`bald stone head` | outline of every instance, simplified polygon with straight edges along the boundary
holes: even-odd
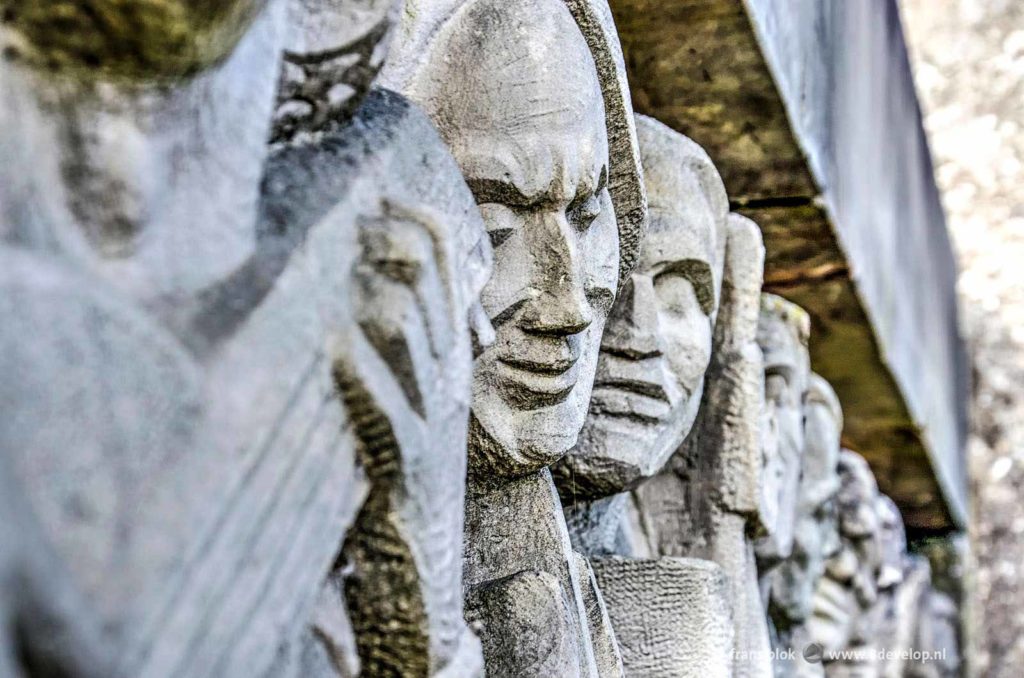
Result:
[[[591,406],[579,443],[557,468],[562,485],[570,485],[576,497],[593,499],[630,489],[658,472],[692,428],[703,393],[704,379],[711,357],[713,329],[720,297],[729,204],[721,178],[708,155],[693,141],[653,119],[637,115],[637,129],[649,203],[650,222],[637,265],[622,286],[603,335]]]
[[[603,99],[594,60],[570,12],[561,0],[479,0],[465,4],[442,26],[427,68],[412,87],[413,97],[425,107],[449,145],[477,199],[494,248],[494,273],[481,298],[495,328],[496,341],[477,358],[474,381],[470,471],[504,479],[535,471],[559,459],[576,441],[589,403],[600,338],[617,289],[620,239],[608,189],[609,156]]]

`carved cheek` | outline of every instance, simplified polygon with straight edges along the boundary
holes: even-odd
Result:
[[[596,318],[604,321],[610,314],[618,282],[619,250],[619,236],[612,206],[606,192],[602,204],[602,212],[581,236],[581,250],[585,272],[584,283],[587,295]]]
[[[479,207],[492,242],[493,252],[492,272],[480,295],[481,303],[489,318],[496,319],[516,304],[529,297],[534,275],[534,263],[526,236],[531,214],[495,203],[487,203]]]

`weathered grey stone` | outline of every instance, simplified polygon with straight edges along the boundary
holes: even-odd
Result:
[[[812,373],[804,407],[804,444],[802,474],[800,479],[792,553],[770,573],[770,613],[778,631],[804,621],[810,613],[816,583],[824,573],[826,560],[838,551],[839,541],[835,496],[839,488],[838,466],[842,425],[842,412],[837,398],[829,385],[818,375]]]
[[[575,669],[582,676],[596,676],[597,669],[583,588],[556,490],[547,469],[490,488],[477,482],[468,489],[466,509],[465,582],[468,600],[476,600],[474,591],[487,589],[494,582],[527,573],[532,581],[540,574],[544,582],[556,583],[558,587],[530,585],[532,610],[526,609],[516,613],[517,624],[528,624],[532,618],[537,625],[530,633],[535,637],[530,643],[547,646],[545,635],[563,631],[542,624],[560,617],[563,605],[567,611],[566,627],[573,637],[572,642],[558,640],[559,651],[572,655]],[[492,662],[502,671],[519,671],[513,675],[546,676],[535,658],[522,666],[516,662],[531,657],[518,640],[505,640],[518,632],[518,626],[505,626],[505,617],[499,613],[473,615],[468,616],[483,623],[482,637],[490,675]],[[550,610],[540,604],[543,591],[552,591],[546,604]],[[497,656],[489,652],[514,651],[514,656]]]
[[[286,42],[271,138],[272,142],[290,141],[341,124],[352,115],[368,91],[384,64],[401,5],[397,0],[293,0],[289,6],[289,36]]]
[[[587,43],[562,1],[535,0],[512,7],[489,0],[476,0],[462,5],[438,28],[435,42],[421,57],[423,63],[405,92],[424,105],[458,160],[477,199],[496,245],[496,271],[484,294],[485,308],[496,321],[497,342],[478,358],[474,388],[472,470],[508,477],[530,473],[556,460],[575,443],[588,403],[600,336],[617,287],[620,255],[637,243],[615,237],[620,231],[610,199],[609,165],[631,160],[609,155],[607,124],[600,81]],[[571,157],[569,174],[552,183],[552,171]]]
[[[757,225],[742,217],[730,214],[720,306],[714,334],[714,348],[700,411],[692,432],[663,472],[633,491],[636,508],[650,552],[655,556],[679,556],[708,559],[720,565],[727,574],[736,651],[732,667],[735,676],[771,676],[770,650],[765,609],[759,591],[751,534],[762,527],[759,512],[763,475],[761,428],[764,392],[762,356],[756,340],[760,302],[762,247]]]
[[[930,589],[920,612],[920,622],[916,646],[922,651],[921,659],[914,660],[906,674],[911,678],[958,678],[963,675],[963,661],[960,636],[961,623],[957,606],[949,595]]]
[[[647,678],[674,677],[732,677],[733,634],[729,600],[729,588],[725,573],[720,566],[705,560],[666,557],[655,560],[610,557],[593,559],[593,567],[619,641],[626,675]]]
[[[757,339],[764,358],[765,407],[762,440],[764,459],[760,512],[767,534],[756,542],[756,552],[762,576],[791,553],[794,533],[804,446],[804,401],[809,375],[809,360],[807,349],[810,330],[808,315],[801,308],[775,295],[763,294]]]
[[[486,273],[488,245],[473,200],[453,160],[425,117],[398,96],[380,94],[348,128],[318,147],[293,147],[274,157],[266,171],[260,219],[256,210],[274,82],[279,61],[281,5],[271,2],[235,51],[211,71],[160,90],[122,88],[99,83],[50,84],[32,69],[5,62],[0,71],[3,152],[34,152],[41,162],[22,173],[4,164],[2,230],[5,241],[0,275],[2,367],[10,376],[0,391],[6,415],[0,437],[49,537],[116,647],[117,669],[134,676],[262,675],[301,640],[322,584],[338,554],[345,530],[368,490],[374,499],[364,516],[386,510],[380,545],[399,552],[402,591],[424,611],[423,626],[396,631],[395,638],[424,637],[417,658],[438,674],[473,655],[473,641],[461,619],[462,464],[469,399],[471,319],[486,336],[486,319],[474,303]],[[349,426],[337,381],[377,396],[402,448],[369,447],[365,428]],[[355,587],[347,603],[364,615],[375,606],[371,587]],[[351,559],[359,575],[384,564],[371,546]],[[369,479],[355,466],[356,437],[368,471]],[[360,625],[354,637],[364,640],[374,632]],[[427,333],[444,347],[431,355]],[[396,526],[408,533],[388,543]],[[350,653],[335,669],[351,669]]]
[[[4,158],[34,158],[30,165],[6,162],[0,169],[0,232],[4,240],[32,249],[60,254],[150,306],[185,303],[190,296],[228,275],[253,253],[259,189],[283,36],[283,2],[269,0],[235,49],[208,70],[158,86],[153,77],[133,83],[69,74],[59,77],[18,61],[0,63],[0,126],[4,131],[0,152]],[[125,31],[147,12],[184,11],[184,3],[62,3],[81,19],[100,4],[111,25]],[[88,41],[105,35],[98,25],[82,25],[59,39]],[[223,5],[230,11],[255,3],[233,2]],[[39,11],[57,11],[47,2]],[[217,16],[223,11],[207,8],[206,13]],[[147,25],[142,34],[162,29]]]
[[[480,635],[487,660],[487,675],[499,678],[517,678],[521,676],[562,676],[573,678],[589,675],[581,669],[579,658],[583,650],[577,627],[575,604],[566,598],[564,589],[557,577],[547,572],[532,570],[522,570],[505,578],[489,581],[471,590],[467,598],[467,618],[479,625]]]
[[[490,273],[491,251],[481,220],[453,162],[422,115],[400,96],[383,92],[372,95],[350,127],[311,146],[292,146],[276,154],[266,184],[280,199],[268,203],[269,226],[293,229],[314,215],[348,208],[347,228],[353,230],[348,299],[354,324],[335,330],[333,373],[357,439],[359,458],[370,482],[369,494],[345,540],[341,558],[345,595],[364,672],[376,675],[439,675],[454,662],[470,661],[475,640],[462,620],[461,564],[466,446],[473,339],[483,347],[494,334],[480,307],[479,294]],[[295,209],[297,193],[310,199],[305,209]],[[343,194],[352,202],[338,204]]]
[[[630,489],[657,473],[689,432],[699,408],[706,370],[711,356],[713,329],[718,307],[725,247],[728,204],[724,188],[707,154],[694,143],[653,119],[637,116],[637,127],[650,204],[650,227],[641,247],[638,265],[620,289],[602,338],[591,406],[577,445],[553,470],[567,505],[579,499],[592,500]]]

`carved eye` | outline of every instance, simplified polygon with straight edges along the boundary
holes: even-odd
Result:
[[[602,207],[600,197],[600,191],[590,196],[583,200],[577,200],[568,208],[568,215],[570,220],[577,229],[581,231],[587,230],[593,222],[602,212]]]
[[[493,249],[496,249],[514,234],[517,224],[515,209],[502,204],[492,202],[480,204],[479,208]]]

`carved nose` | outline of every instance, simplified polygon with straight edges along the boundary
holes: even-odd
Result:
[[[632,274],[620,291],[610,316],[602,341],[602,349],[606,352],[635,360],[639,360],[661,356],[662,352],[657,335],[658,326],[656,297],[651,279],[647,276]]]
[[[526,331],[539,334],[565,336],[578,334],[587,329],[594,320],[594,316],[585,293],[583,263],[576,247],[574,230],[562,214],[544,219],[543,230],[536,239],[533,253],[537,268],[540,272],[537,287],[541,293],[530,301],[522,317],[522,326]]]

